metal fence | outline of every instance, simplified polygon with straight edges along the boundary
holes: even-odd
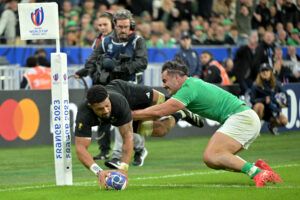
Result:
[[[28,68],[15,65],[2,65],[4,66],[0,66],[0,90],[19,90],[20,88],[20,84],[22,80],[24,74]],[[161,74],[160,72],[161,68],[161,64],[157,63],[156,63],[149,64],[148,68],[144,71],[143,76],[143,82],[144,84],[149,86],[158,87],[162,85],[161,82]],[[69,79],[69,88],[72,89],[82,88],[84,87],[80,82],[75,80],[76,79]],[[74,74],[77,70],[82,68],[83,66],[81,65],[79,66],[74,66],[68,67],[68,75],[70,75]],[[88,76],[85,79],[89,86],[91,84],[91,80]]]

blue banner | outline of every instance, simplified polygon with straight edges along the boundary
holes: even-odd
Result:
[[[33,46],[25,47],[18,47],[0,46],[0,56],[5,57],[10,64],[20,65],[21,66],[25,66],[26,60],[29,56],[33,56],[38,47],[31,47]],[[61,52],[67,53],[67,59],[68,65],[80,65],[84,64],[86,60],[92,52],[92,49],[87,47],[62,47]],[[149,63],[160,63],[168,61],[173,59],[175,54],[179,51],[179,48],[148,48],[148,53]],[[235,51],[236,53],[237,48],[236,46],[220,47],[203,46],[194,48],[199,54],[203,51],[207,51],[211,52],[216,60],[221,61],[225,59],[230,57],[234,57]],[[50,53],[54,53],[56,51],[55,47],[47,47],[43,49],[45,49],[47,53],[48,58],[50,61]],[[287,50],[283,47],[283,54],[286,55]],[[297,51],[299,52],[300,50],[298,47]]]

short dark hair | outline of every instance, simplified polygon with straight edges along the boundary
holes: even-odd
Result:
[[[108,93],[106,89],[101,85],[95,85],[91,87],[87,92],[87,101],[89,104],[100,103],[104,101],[108,96]]]
[[[162,70],[161,72],[167,71],[168,73],[177,74],[181,76],[187,75],[189,74],[189,70],[185,63],[179,58],[176,57],[176,59],[172,61],[168,61],[162,66]]]
[[[36,57],[32,56],[31,56],[27,58],[26,62],[26,66],[29,67],[36,67],[38,65],[38,61]]]
[[[214,59],[212,58],[214,58],[212,53],[206,50],[205,50],[201,52],[201,56],[202,54],[206,54],[210,56],[210,58]]]
[[[99,18],[105,18],[109,19],[112,26],[113,29],[114,27],[113,28],[114,24],[113,19],[113,14],[109,12],[105,12],[98,17]]]

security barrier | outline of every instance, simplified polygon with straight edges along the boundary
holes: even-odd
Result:
[[[26,72],[27,68],[18,66],[16,65],[9,65],[5,66],[0,66],[0,88],[3,90],[19,90],[20,88],[20,84],[24,73]],[[154,86],[154,87],[158,87],[162,85],[161,80],[161,65],[163,64],[157,63],[153,63],[155,64],[150,64],[144,73],[143,77],[143,81],[145,85]],[[84,87],[80,82],[75,80],[76,79],[69,79],[69,88],[72,89],[79,89]],[[85,66],[81,65],[76,65],[78,66],[73,66],[68,68],[68,75],[72,75],[79,69],[83,68]],[[89,86],[91,83],[91,79],[88,77],[85,78]]]

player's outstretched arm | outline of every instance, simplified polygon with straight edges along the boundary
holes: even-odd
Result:
[[[85,137],[75,137],[75,139],[76,153],[78,158],[83,165],[96,175],[98,179],[98,183],[101,189],[102,188],[106,188],[106,177],[108,176],[108,172],[104,170],[97,165],[93,159],[91,154],[88,152],[88,148],[91,143],[91,138]]]
[[[185,108],[185,107],[182,103],[178,101],[173,99],[170,99],[165,102],[161,104],[152,106],[149,107],[144,109],[138,110],[133,111],[132,113],[134,120],[143,120],[161,118],[159,117],[167,116],[180,110]]]

